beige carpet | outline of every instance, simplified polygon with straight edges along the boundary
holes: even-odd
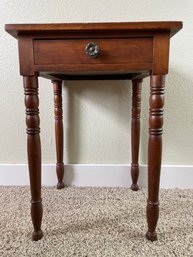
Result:
[[[0,187],[0,257],[13,257],[38,256],[45,257],[49,256],[80,257],[120,257],[135,256],[146,257],[157,256],[161,257],[180,256],[193,256],[193,190],[162,190],[160,196],[161,210],[158,228],[159,241],[152,243],[146,240],[144,236],[146,229],[145,206],[146,208],[146,190],[141,190],[137,192],[133,192],[128,189],[118,188],[78,188],[70,187],[60,191],[53,188],[43,188],[43,201],[44,211],[43,222],[44,238],[36,243],[30,240],[32,227],[29,212],[29,201],[30,197],[29,192],[29,187]]]

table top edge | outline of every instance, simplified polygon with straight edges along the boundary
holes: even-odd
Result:
[[[150,31],[170,31],[171,37],[176,33],[182,28],[183,24],[181,21],[147,21],[145,22],[112,22],[90,23],[44,23],[35,24],[37,23],[25,24],[5,24],[5,30],[14,37],[17,38],[18,33],[33,33],[35,32],[40,33],[51,32],[49,33],[55,32],[74,31],[72,32],[91,31],[124,31],[122,30],[129,31],[139,31],[143,30]]]

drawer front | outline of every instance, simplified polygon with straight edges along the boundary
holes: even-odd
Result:
[[[95,39],[34,39],[34,61],[35,65],[50,65],[73,64],[113,64],[136,63],[151,63],[153,58],[152,48],[153,50],[153,42],[152,38],[114,38],[100,39]],[[101,49],[99,55],[95,58],[91,57],[86,53],[85,49],[88,43],[93,42]]]

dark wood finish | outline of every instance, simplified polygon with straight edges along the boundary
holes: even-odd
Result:
[[[42,213],[41,185],[41,149],[39,133],[40,133],[40,129],[39,125],[40,125],[39,113],[38,84],[38,80],[37,76],[26,76],[23,78],[24,84],[25,101],[26,113],[27,137],[28,162],[29,168],[30,185],[31,193],[31,212],[32,222],[34,227],[34,231],[32,235],[32,239],[36,241],[42,238],[43,234],[41,229]]]
[[[152,48],[153,42],[152,38],[128,38],[124,39],[120,38],[112,39],[100,39],[90,38],[88,39],[78,39],[76,40],[72,39],[64,40],[60,39],[46,40],[34,40],[34,61],[35,65],[51,65],[55,64],[57,65],[66,64],[70,65],[81,64],[87,64],[91,65],[102,64],[130,63],[134,62],[151,63],[153,57]],[[85,50],[86,46],[90,42],[94,42],[100,46],[101,52],[97,58],[92,58],[85,54]],[[60,52],[57,50],[60,49]]]
[[[152,68],[152,74],[158,74],[163,75],[168,73],[169,52],[169,39],[170,35],[168,31],[167,33],[157,34],[156,33],[154,37],[153,50],[154,55],[153,53],[154,58]]]
[[[159,205],[158,198],[159,192],[160,172],[161,168],[162,146],[163,118],[164,96],[165,76],[157,75],[152,75],[150,85],[151,89],[149,101],[150,108],[149,113],[149,135],[148,158],[148,194],[147,209],[147,213],[148,231],[146,235],[147,239],[152,241],[157,240],[157,236],[155,230],[159,214]]]
[[[77,75],[86,75],[88,76],[92,74],[97,76],[101,75],[103,76],[108,75],[110,80],[110,76],[117,74],[131,74],[140,73],[143,78],[147,76],[146,75],[152,68],[152,63],[142,63],[140,62],[136,63],[131,62],[133,63],[113,64],[97,64],[93,65],[87,64],[77,64],[71,65],[73,64],[52,65],[34,65],[32,70],[31,70],[34,74],[42,72],[44,72],[44,77],[45,77],[49,78],[50,72],[56,71],[53,73],[57,75],[63,73],[63,75],[67,76],[71,75],[71,78],[73,75],[74,79]],[[57,80],[57,77],[53,78]]]
[[[141,91],[142,79],[137,79],[132,81],[132,89],[133,93],[132,100],[132,115],[131,134],[131,140],[132,154],[131,173],[132,183],[131,188],[133,191],[137,191],[139,188],[137,183],[139,174],[139,169],[138,158],[139,152],[140,132],[140,122],[141,102]]]
[[[128,74],[136,73],[146,74],[151,70],[155,74],[159,74],[159,65],[165,65],[164,72],[167,73],[167,66],[168,60],[166,51],[169,46],[168,42],[168,38],[174,35],[182,26],[181,22],[171,21],[173,22],[148,22],[102,23],[74,24],[9,24],[5,25],[6,31],[18,39],[19,43],[20,63],[20,75],[34,75],[37,73],[44,72],[44,77],[49,77],[50,72],[61,73],[68,76],[71,75],[89,75],[93,74],[97,75]],[[120,57],[110,58],[112,62],[107,64],[100,61],[100,57],[95,60],[90,60],[86,53],[84,58],[88,58],[88,63],[80,63],[80,59],[84,56],[82,51],[78,51],[75,59],[73,48],[70,51],[71,57],[64,51],[64,47],[61,43],[67,44],[67,41],[74,39],[75,46],[77,40],[93,41],[93,39],[102,40],[102,39],[119,40],[116,53],[120,52]],[[40,54],[44,49],[45,53],[43,53],[44,61],[46,61],[46,52],[49,56],[48,50],[52,50],[51,59],[55,60],[55,63],[40,64],[35,50],[36,43],[40,41],[46,43],[45,49],[41,48]],[[127,48],[131,50],[127,40],[136,40],[139,39],[133,49],[138,48],[138,52],[134,51],[137,59],[126,62],[116,60],[116,58],[124,57],[125,54],[129,60],[133,53],[123,50]],[[153,39],[153,48],[151,54],[149,49],[144,63],[144,54],[143,47],[140,47],[140,40],[148,40],[146,38]],[[57,49],[57,53],[54,48],[50,49],[49,45],[53,43],[52,40],[55,42],[61,41]],[[116,44],[105,44],[106,50],[111,51],[111,47],[115,48]],[[65,58],[75,60],[75,63],[66,63]],[[162,39],[162,44],[159,44],[160,34]],[[149,62],[152,52],[153,54],[153,60]],[[90,65],[90,62],[95,63],[95,65]],[[102,60],[106,62],[106,58],[102,58]],[[140,51],[142,51],[140,57],[139,56]],[[28,57],[29,61],[25,62]],[[167,43],[165,39],[163,39],[167,37]],[[162,56],[158,58],[160,54]],[[56,58],[58,62],[56,64]]]
[[[139,32],[137,33],[150,32],[158,32],[163,33],[161,32],[169,31],[171,36],[178,32],[182,27],[182,22],[178,21],[157,21],[153,22],[130,22],[98,23],[66,23],[60,24],[62,23],[56,24],[58,23],[52,24],[5,24],[5,30],[9,32],[13,36],[17,38],[18,34],[22,33],[26,34],[30,33],[41,34],[47,34],[52,33],[57,34],[59,31],[61,34],[69,32],[75,32],[79,33],[86,32],[94,32],[95,36],[98,32],[102,31],[105,33],[111,32],[116,33],[117,31],[134,33]]]
[[[58,181],[57,185],[57,189],[61,189],[64,188],[64,184],[63,180],[64,174],[63,152],[63,123],[62,118],[63,120],[62,99],[62,81],[52,81],[53,85],[54,95],[54,102],[55,122],[55,131],[56,151],[56,158],[57,156],[56,170]]]
[[[161,137],[162,133],[163,113],[164,77],[168,72],[169,48],[170,38],[182,28],[182,22],[171,21],[173,22],[147,22],[111,23],[67,24],[9,24],[5,26],[6,31],[18,39],[20,67],[20,74],[24,76],[25,100],[27,112],[28,156],[30,179],[32,198],[32,221],[34,226],[34,230],[32,239],[37,240],[42,237],[41,224],[42,215],[41,194],[41,159],[39,129],[38,102],[38,84],[37,77],[41,76],[52,80],[54,85],[56,141],[58,186],[59,188],[63,187],[63,173],[64,169],[63,160],[63,139],[61,81],[67,79],[128,79],[133,80],[132,127],[132,163],[131,167],[132,185],[131,187],[134,191],[138,189],[137,181],[139,172],[138,157],[139,149],[140,127],[140,109],[141,87],[142,79],[151,75],[150,113],[149,124],[148,176],[148,196],[147,213],[148,231],[145,237],[152,241],[158,239],[155,231],[159,213],[158,208],[159,182],[160,178],[162,143]],[[100,51],[100,55],[94,59],[88,56],[85,52],[86,44],[93,41],[99,45]]]
[[[114,74],[102,75],[101,73],[100,77],[97,73],[97,75],[93,74],[89,75],[72,75],[56,74],[52,73],[46,74],[43,73],[45,72],[40,72],[40,76],[45,78],[52,79],[65,80],[130,80],[139,79],[142,77],[147,77],[149,76],[149,72],[145,73],[146,72],[143,72],[143,76],[141,73],[137,73],[119,74]]]
[[[20,35],[18,38],[19,55],[20,69],[20,74],[24,76],[31,75],[29,76],[36,75],[36,73],[33,68],[34,59],[33,54],[33,42],[31,36],[25,35]]]

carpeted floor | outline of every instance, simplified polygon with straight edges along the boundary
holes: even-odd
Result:
[[[145,214],[147,190],[141,190],[137,192],[133,192],[129,189],[119,188],[80,188],[70,187],[63,190],[57,190],[54,188],[42,188],[44,212],[42,228],[44,232],[44,238],[36,243],[31,241],[31,232],[32,226],[29,213],[30,203],[29,187],[0,187],[0,257],[10,257],[14,256],[21,257],[30,256],[53,257],[105,257],[109,256],[114,257],[127,257],[131,256],[148,257],[193,256],[193,190],[161,190],[160,197],[160,217],[157,231],[159,238],[157,242],[152,243],[143,238],[146,231],[146,219]]]

